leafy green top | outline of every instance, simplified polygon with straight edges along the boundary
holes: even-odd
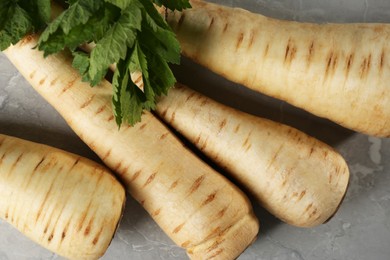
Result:
[[[172,10],[180,10],[190,7],[188,0],[72,0],[67,1],[67,8],[53,21],[49,22],[51,10],[50,5],[50,0],[2,0],[0,4],[0,49],[4,50],[11,44],[15,44],[24,36],[29,33],[44,29],[39,39],[38,48],[43,51],[45,56],[56,53],[67,48],[73,53],[73,65],[81,74],[84,81],[90,82],[91,86],[97,85],[105,76],[111,64],[116,64],[117,68],[114,73],[112,82],[113,88],[113,105],[117,124],[128,123],[132,125],[140,120],[143,109],[154,109],[156,105],[156,98],[161,95],[166,94],[169,88],[173,86],[176,80],[167,63],[180,63],[180,46],[172,31],[153,5],[163,5]],[[141,72],[143,85],[143,90],[136,86],[131,77],[131,72]],[[89,54],[82,52],[78,48],[81,44],[95,42],[96,45]]]

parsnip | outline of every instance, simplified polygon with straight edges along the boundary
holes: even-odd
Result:
[[[62,256],[73,259],[97,259],[104,254],[112,239],[123,211],[125,199],[125,191],[123,187],[107,169],[94,162],[75,155],[54,148],[8,136],[0,135],[0,217],[11,224],[21,232],[34,241],[46,248]]]
[[[160,226],[175,243],[185,248],[192,259],[234,259],[256,238],[259,226],[247,197],[235,186],[195,156],[157,119],[151,113],[145,112],[140,123],[133,127],[124,126],[118,130],[111,108],[111,86],[106,80],[93,89],[86,83],[81,82],[79,74],[70,65],[70,56],[64,53],[43,58],[42,53],[32,49],[36,44],[37,36],[30,36],[5,51],[6,55],[39,93],[58,110],[72,128],[89,147],[112,169],[117,173],[132,196],[139,201]]]
[[[349,171],[346,163],[340,155],[327,145],[291,127],[247,114],[220,104],[184,86],[177,84],[175,88],[170,90],[168,96],[160,98],[156,111],[159,116],[194,144],[204,153],[222,167],[247,189],[269,211],[277,217],[290,224],[305,227],[311,227],[322,223],[331,217],[335,212],[345,194],[349,178]]]
[[[345,127],[371,135],[390,137],[390,24],[314,24],[272,19],[237,8],[231,8],[196,0],[191,0],[192,8],[181,12],[168,12],[167,18],[177,35],[184,55],[228,79],[270,96],[281,99],[321,117],[327,118]]]

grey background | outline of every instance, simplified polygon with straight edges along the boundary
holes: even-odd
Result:
[[[344,202],[338,212],[330,222],[315,228],[307,229],[293,227],[283,223],[269,215],[254,202],[255,211],[261,222],[261,228],[258,239],[239,258],[240,260],[259,259],[316,259],[320,260],[337,259],[365,259],[386,260],[390,258],[390,139],[371,137],[345,129],[326,120],[317,118],[305,112],[286,104],[247,90],[240,86],[227,81],[184,59],[181,66],[174,68],[177,78],[192,87],[219,101],[247,112],[262,116],[291,125],[335,147],[345,158],[350,168],[351,176],[350,186]],[[35,92],[4,56],[0,53],[0,133],[21,137],[29,140],[41,142],[95,159],[98,159],[78,138],[55,111]],[[232,6],[237,6],[270,16],[284,19],[314,22],[390,22],[390,0],[384,0],[252,0],[232,1],[214,0],[214,2]],[[129,197],[121,225],[112,243],[103,259],[186,259],[185,252],[173,244],[137,203]],[[0,260],[13,259],[56,259],[61,258],[30,241],[6,223],[0,220]]]

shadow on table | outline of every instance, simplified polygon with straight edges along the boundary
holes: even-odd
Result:
[[[98,162],[102,162],[93,151],[85,144],[82,141],[79,137],[70,130],[69,129],[69,133],[62,132],[46,129],[43,127],[19,124],[3,122],[0,122],[0,134],[3,134],[23,139],[34,142],[41,143],[60,149],[83,156]]]

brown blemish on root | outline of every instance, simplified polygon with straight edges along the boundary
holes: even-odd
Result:
[[[71,218],[70,218],[63,230],[61,236],[61,242],[65,239],[67,232],[68,229],[70,224]]]
[[[138,170],[138,171],[134,173],[134,174],[130,180],[130,182],[132,182],[136,180],[140,175],[142,171],[143,170]]]
[[[215,192],[213,193],[208,195],[207,199],[202,202],[202,206],[204,206],[210,203],[215,199],[217,192]]]
[[[139,84],[142,78],[142,74],[140,74],[136,80],[134,82],[138,87],[138,82]]]
[[[102,234],[104,227],[105,226],[102,226],[99,231],[94,238],[92,242],[93,245],[96,245],[98,242],[100,238],[101,233]]]
[[[77,157],[73,164],[69,170],[69,173],[80,161],[81,157]]]
[[[34,40],[34,38],[37,36],[34,34],[30,34],[24,37],[20,40],[19,45],[22,46],[29,43]]]
[[[179,181],[177,180],[175,181],[171,184],[171,185],[169,189],[169,191],[172,190],[178,185]]]
[[[309,218],[311,218],[317,214],[317,208],[316,208],[310,213]]]
[[[380,56],[379,70],[382,71],[384,67],[385,59],[385,50],[382,50],[381,57]]]
[[[165,133],[160,136],[160,140],[162,140],[166,138],[169,134],[169,132]]]
[[[119,164],[118,162],[114,168],[114,171],[117,172],[118,172],[122,165],[122,161],[119,162]]]
[[[276,160],[277,157],[281,151],[284,145],[282,144],[274,154],[273,157],[272,157],[270,162],[268,166],[267,165],[267,169],[268,169],[273,165]]]
[[[202,151],[206,148],[208,143],[208,139],[206,137],[206,141],[205,139],[201,147],[200,148],[201,152]]]
[[[186,99],[186,101],[188,101],[193,97],[195,97],[193,96],[197,93],[194,92],[190,94]],[[165,109],[165,111],[166,111],[166,110]]]
[[[208,28],[209,31],[214,23],[214,17],[211,17],[210,22]]]
[[[110,115],[107,119],[107,122],[109,122],[113,120],[114,119],[114,115]]]
[[[311,64],[311,61],[314,54],[315,48],[314,41],[312,41],[309,47],[308,52],[308,58],[307,56],[308,65]]]
[[[310,157],[313,153],[315,149],[314,147],[311,147],[309,154]]]
[[[352,64],[353,62],[354,56],[355,55],[351,54],[347,57],[345,70],[346,78],[347,78],[351,69]]]
[[[86,218],[92,203],[92,201],[90,201],[86,209],[83,213],[79,222],[78,229],[78,231],[81,231],[82,228],[85,220]]]
[[[242,43],[244,38],[244,34],[241,32],[238,38],[236,45],[236,50],[238,50]]]
[[[311,203],[306,207],[305,212],[309,211],[311,207],[312,208],[313,207],[313,203]]]
[[[7,155],[7,152],[3,153],[3,154],[0,159],[0,164],[2,164],[6,155]]]
[[[82,109],[86,107],[91,104],[91,103],[93,100],[95,96],[95,94],[93,94],[93,95],[89,97],[87,101],[83,103],[80,107],[80,109]]]
[[[8,176],[10,176],[14,170],[14,169],[21,159],[23,157],[24,153],[22,152],[17,158],[13,164],[12,165],[8,173]],[[4,154],[3,155],[1,159],[1,163],[3,161],[3,157],[4,158],[6,153]]]
[[[154,172],[154,173],[150,175],[144,184],[143,187],[145,187],[151,183],[155,178],[157,174],[157,172]]]
[[[174,234],[177,234],[179,231],[180,233],[180,231],[183,227],[185,223],[183,223],[174,228],[175,229],[171,232]]]
[[[170,125],[171,124],[174,122],[176,113],[174,111],[171,116],[169,123],[170,121]]]
[[[250,33],[250,35],[248,45],[248,49],[252,47],[254,40],[255,36],[255,32],[253,29]]]
[[[88,223],[88,224],[84,232],[84,236],[88,236],[89,235],[92,228],[93,223],[94,219],[94,217],[92,217]]]
[[[42,204],[41,204],[37,214],[35,222],[37,223],[42,213],[44,206],[45,205],[52,190],[54,183],[54,181],[53,181],[50,186],[48,191],[47,192],[43,201]]]
[[[371,54],[366,58],[364,58],[362,64],[361,62],[360,71],[360,78],[362,79],[366,77],[367,76],[370,69],[371,63]]]
[[[103,160],[104,160],[110,156],[112,151],[111,147],[106,153],[102,159]]]
[[[12,168],[12,169],[19,163],[22,158],[24,154],[23,151],[17,158],[15,162],[13,163]]]
[[[229,23],[226,22],[223,29],[223,33],[225,33],[227,30],[229,26]]]
[[[196,145],[200,142],[201,136],[201,134],[199,134],[195,140],[194,143]]]
[[[325,72],[325,80],[329,75],[334,73],[337,65],[338,60],[338,56],[332,50],[327,57],[327,64]]]
[[[34,166],[33,172],[35,172],[43,162],[45,160],[46,156],[42,157],[42,158],[35,167]]]
[[[224,239],[220,237],[211,245],[211,246],[207,248],[206,252],[208,252],[208,253],[214,250],[214,249],[218,248],[218,246],[226,239]]]
[[[335,169],[336,174],[338,175],[340,171],[340,167],[338,164]]]
[[[147,126],[147,123],[143,123],[140,127],[139,129],[142,130]]]
[[[243,144],[242,143],[242,147],[245,147],[249,142],[252,132],[253,131],[250,131],[247,136]]]
[[[270,44],[268,42],[264,50],[263,57],[264,58],[268,55],[269,49]]]
[[[186,13],[184,12],[182,12],[177,24],[178,28],[180,28],[184,21],[186,16]]]
[[[48,227],[49,227],[50,221],[47,223],[44,230],[43,233],[46,234],[48,230]],[[50,220],[50,219],[49,219]]]
[[[159,215],[161,212],[161,208],[158,209],[152,213],[152,217],[153,215],[154,217]]]
[[[194,181],[194,182],[190,188],[189,193],[191,194],[197,190],[198,189],[205,178],[207,176],[203,175],[199,177]]]
[[[61,95],[67,91],[74,86],[76,81],[77,81],[77,78],[72,79],[74,80],[68,81],[67,85],[63,88],[60,94]]]
[[[57,82],[59,78],[57,77],[50,82],[50,86],[54,86],[52,85],[56,84],[56,82]]]
[[[324,158],[327,158],[328,154],[328,151],[324,151],[323,155],[324,153]]]
[[[219,127],[219,133],[226,125],[227,121],[225,118],[224,120],[220,122]]]
[[[237,133],[238,132],[240,128],[240,124],[238,124],[234,130],[234,133]]]
[[[303,190],[300,194],[298,198],[298,202],[299,201],[305,196],[306,193],[306,190]]]
[[[191,242],[192,241],[189,240],[185,241],[185,242],[181,244],[181,247],[185,248],[189,246],[191,243]]]
[[[216,252],[209,257],[209,259],[215,258],[216,257],[223,252],[223,248],[219,248]]]
[[[106,109],[107,105],[105,104],[103,105],[97,109],[97,112],[96,110],[95,115],[97,115],[101,113]]]
[[[45,83],[46,79],[47,78],[44,78],[39,81],[39,85],[43,85]]]
[[[163,110],[161,114],[161,115],[164,119],[166,115],[168,109],[167,108]]]
[[[294,45],[292,40],[290,38],[287,43],[285,54],[284,61],[284,63],[290,65],[294,59],[296,55],[297,49],[295,45]]]
[[[205,97],[202,102],[201,102],[199,106],[201,107],[205,106],[208,102],[208,99]]]

